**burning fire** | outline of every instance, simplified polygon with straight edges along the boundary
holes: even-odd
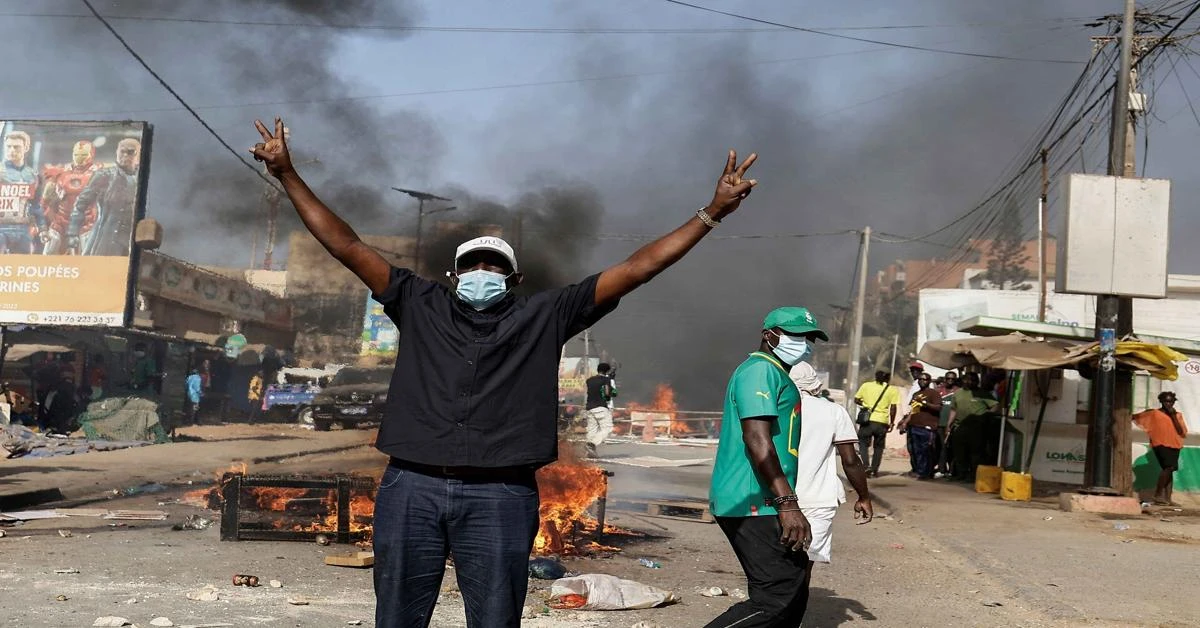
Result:
[[[317,489],[261,487],[243,487],[241,502],[248,512],[261,512],[280,513],[285,516],[272,516],[268,521],[274,528],[316,533],[336,531],[338,524],[336,491]],[[374,501],[371,491],[358,490],[350,492],[350,532],[369,539],[373,529]],[[220,510],[222,502],[220,479],[227,473],[246,474],[247,468],[243,462],[217,472],[217,486],[190,491],[181,498],[180,502],[211,510]]]
[[[675,399],[675,392],[669,384],[658,383],[653,400],[648,404],[629,403],[629,410],[634,411],[658,413],[669,417],[670,434],[687,434],[694,431],[688,422],[679,419],[677,405]],[[645,426],[634,426],[643,428]]]
[[[580,550],[575,546],[576,536],[594,533],[598,523],[586,510],[607,491],[607,478],[599,467],[587,464],[575,459],[571,446],[563,442],[560,447],[561,456],[558,461],[539,470],[537,476],[540,499],[540,528],[534,544],[534,553],[543,555],[571,553]],[[587,548],[615,551],[593,543]]]

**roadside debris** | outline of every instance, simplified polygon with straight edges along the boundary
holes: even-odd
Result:
[[[140,485],[129,487],[122,489],[113,489],[113,494],[119,496],[132,496],[144,494],[148,494],[166,491],[168,487],[159,483],[148,483]]]
[[[128,619],[122,617],[112,616],[104,616],[96,619],[91,626],[96,627],[119,627],[132,625]]]
[[[323,534],[318,534],[315,538],[315,542],[319,545],[323,546],[327,546],[331,544],[331,539],[327,535]]]
[[[232,575],[232,584],[236,586],[255,587],[259,586],[259,578],[253,575],[239,574]]]
[[[534,558],[529,560],[529,573],[531,577],[546,580],[556,580],[565,576],[567,571],[566,567],[557,560],[549,558]]]
[[[169,619],[165,617],[155,617],[150,621],[150,625],[164,628],[174,626],[173,622]]]
[[[679,601],[674,593],[641,583],[605,574],[584,574],[579,576],[559,579],[552,584],[550,594],[550,607],[558,609],[609,610],[623,610],[651,608]]]
[[[59,536],[63,538],[71,538],[74,534],[69,530],[64,529],[60,529],[56,532],[58,532]]]
[[[905,546],[901,543],[894,543],[889,546],[893,549],[904,549]]]
[[[347,620],[347,625],[354,626],[358,626],[363,624],[362,620],[349,620],[348,622]]]
[[[1122,531],[1129,530],[1131,526],[1129,524],[1121,522],[1117,523],[1113,525],[1113,530]]]
[[[162,511],[140,510],[113,510],[102,516],[103,519],[116,520],[166,520],[169,516],[167,512]]]
[[[989,602],[985,602],[981,603],[985,606],[990,607],[1000,607],[1004,605],[1000,602],[996,601],[990,601]]]
[[[720,587],[712,586],[714,587],[709,587],[701,591],[699,595],[706,597],[720,597],[729,595],[725,590]]]
[[[55,601],[64,602],[69,600],[70,599],[66,596],[60,594],[55,597]]]
[[[283,585],[281,581],[277,580],[270,580],[269,585],[272,588],[282,588]]]
[[[1052,516],[1047,516],[1043,517],[1044,522],[1045,521],[1050,521],[1054,519],[1054,517]]]
[[[311,603],[305,598],[296,597],[294,598],[288,598],[287,601],[289,604],[299,606],[305,606]]]
[[[645,558],[640,558],[638,561],[640,565],[647,568],[656,569],[661,569],[661,563]]]
[[[198,601],[218,601],[220,598],[219,589],[210,584],[201,589],[187,593],[186,597],[191,600]]]
[[[58,569],[53,572],[56,574],[78,574],[81,572],[75,568],[68,568],[66,569]]]
[[[367,552],[361,551],[349,554],[343,554],[327,555],[324,559],[324,563],[331,566],[352,567],[364,568],[374,566],[374,551]]]
[[[193,514],[186,517],[183,522],[172,526],[172,529],[177,531],[188,530],[204,530],[212,525],[213,520],[197,514]]]

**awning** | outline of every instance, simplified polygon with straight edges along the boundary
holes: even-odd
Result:
[[[991,368],[1010,370],[1035,370],[1053,368],[1072,367],[1098,358],[1098,343],[1038,339],[1014,332],[1004,336],[978,337],[950,340],[929,341],[923,346],[917,356],[919,360],[940,368],[953,369],[977,364]],[[1149,373],[1158,379],[1175,380],[1178,376],[1176,362],[1187,361],[1186,356],[1166,346],[1138,341],[1119,341],[1116,352],[1118,362]]]
[[[977,336],[1004,336],[1018,331],[1028,337],[1065,339],[1085,343],[1093,342],[1096,335],[1093,327],[1073,326],[997,317],[980,316],[963,320],[957,327],[957,331]],[[1200,356],[1200,341],[1193,339],[1159,335],[1142,332],[1135,329],[1134,336],[1142,342],[1165,346],[1187,355]]]
[[[40,352],[65,353],[70,352],[75,350],[75,348],[64,344],[18,344],[10,347],[5,355],[5,360],[14,362],[22,360]]]
[[[920,350],[917,357],[921,361],[943,369],[953,369],[978,364],[994,368],[1010,370],[1034,370],[1058,367],[1076,362],[1084,356],[1078,352],[1078,345],[1064,342],[1039,340],[1019,333],[1013,333],[1003,336],[940,340],[927,342]]]

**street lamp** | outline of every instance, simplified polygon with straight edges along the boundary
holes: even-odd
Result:
[[[451,203],[452,199],[421,191],[392,187],[392,189],[417,199],[418,203],[418,216],[415,243],[414,262],[414,269],[419,276],[421,272],[421,251],[423,224],[424,216],[458,209],[454,206],[435,209],[425,212],[424,205],[427,200],[437,200]]]

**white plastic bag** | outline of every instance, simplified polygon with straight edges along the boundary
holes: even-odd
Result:
[[[587,601],[578,609],[587,610],[623,610],[651,608],[679,600],[674,593],[644,584],[604,574],[584,574],[579,576],[558,579],[551,585],[550,596],[551,607],[561,597],[572,594],[581,596]]]

